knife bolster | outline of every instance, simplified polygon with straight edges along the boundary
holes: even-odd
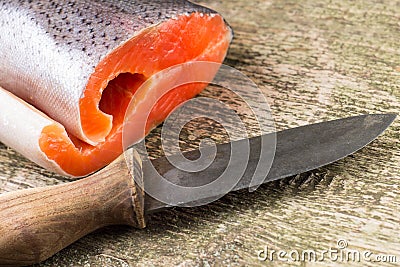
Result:
[[[133,211],[135,216],[134,220],[134,224],[132,226],[137,228],[142,229],[146,227],[144,203],[145,196],[144,187],[143,173],[142,168],[142,162],[140,156],[137,151],[132,148],[127,150],[124,154],[125,155],[126,165],[128,166],[129,172],[130,177],[132,177],[131,181],[132,181],[131,187],[132,193],[132,203]]]

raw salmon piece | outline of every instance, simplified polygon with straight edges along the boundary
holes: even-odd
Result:
[[[0,90],[0,110],[2,117],[0,133],[0,140],[42,166],[62,174],[79,177],[94,172],[109,163],[122,153],[122,131],[124,115],[130,100],[140,86],[155,73],[174,65],[191,61],[223,62],[232,36],[231,30],[220,15],[213,11],[186,1],[173,1],[87,0],[51,1],[35,0],[31,1],[3,0],[0,4],[0,86],[11,93]],[[173,108],[204,90],[205,84],[189,84],[175,89],[159,100],[150,114],[147,131],[163,121]],[[13,115],[8,112],[18,106],[18,110]]]

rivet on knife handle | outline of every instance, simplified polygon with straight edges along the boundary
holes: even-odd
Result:
[[[18,266],[36,263],[44,260],[89,233],[106,225],[119,224],[124,224],[140,228],[145,228],[143,202],[144,198],[143,193],[135,183],[127,164],[126,160],[132,160],[137,162],[128,162],[129,166],[138,166],[141,162],[135,151],[131,149],[119,158],[105,169],[82,180],[66,184],[41,188],[36,188],[1,194],[0,199],[0,266]]]

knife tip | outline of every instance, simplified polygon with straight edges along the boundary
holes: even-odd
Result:
[[[383,114],[376,114],[380,116],[381,116],[383,121],[388,123],[389,125],[393,123],[396,118],[397,118],[398,114],[394,113],[387,113]]]

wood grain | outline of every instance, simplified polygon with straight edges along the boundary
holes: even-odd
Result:
[[[41,187],[15,191],[5,194],[0,194],[0,254],[0,266],[22,266],[43,261],[62,249],[91,232],[108,225],[123,224],[142,229],[145,225],[143,218],[144,210],[143,203],[139,204],[143,198],[138,191],[124,157],[129,156],[131,164],[133,164],[132,150],[129,151],[105,168],[87,178],[77,181],[60,185]]]
[[[276,250],[311,249],[322,250],[334,247],[339,239],[347,239],[350,249],[396,255],[400,262],[400,216],[400,123],[397,119],[393,126],[382,136],[369,146],[353,156],[321,169],[263,186],[256,193],[241,192],[232,194],[208,206],[191,209],[175,209],[151,216],[147,229],[142,231],[124,227],[107,227],[82,239],[39,266],[232,266],[301,265],[301,262],[262,262],[257,259],[257,252],[266,246]],[[223,13],[235,31],[235,38],[226,62],[249,76],[261,89],[269,101],[278,130],[319,121],[366,113],[392,112],[399,113],[400,109],[400,15],[400,5],[395,1],[284,0],[280,1],[213,1],[197,1]],[[10,149],[0,146],[0,192],[6,192],[26,188],[65,183],[65,178],[46,172]],[[226,140],[226,134],[211,124],[200,121],[189,125],[182,134],[182,147],[186,149],[195,146],[208,129],[209,135],[219,142]],[[159,128],[148,137],[148,145],[154,157],[162,154],[159,148]],[[221,96],[216,87],[210,87],[202,96]],[[332,266],[339,263],[327,260],[316,265]],[[375,266],[373,262],[362,262],[362,266]],[[361,265],[349,261],[348,265]]]

